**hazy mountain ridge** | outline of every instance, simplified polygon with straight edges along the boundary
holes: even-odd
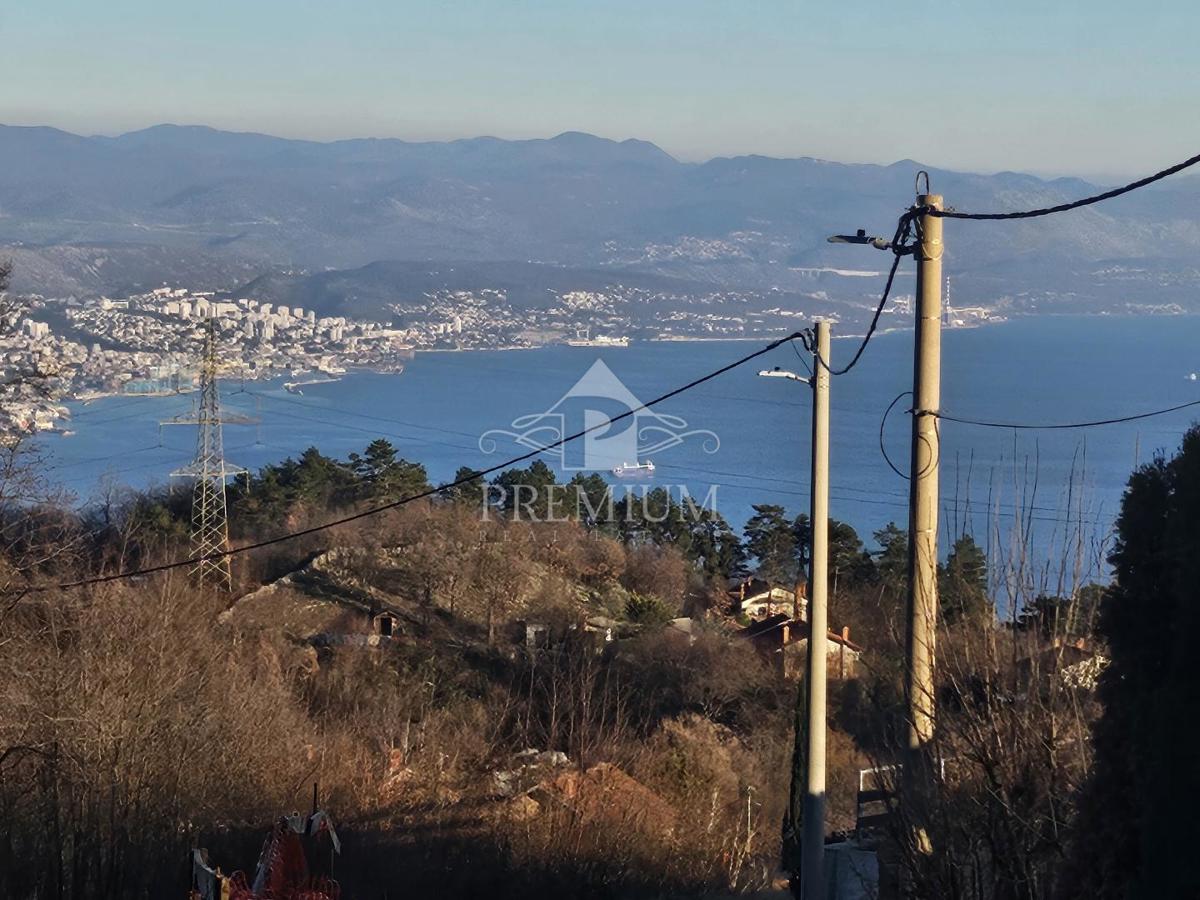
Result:
[[[241,283],[264,276],[264,263],[178,246],[147,244],[59,244],[51,245],[0,247],[0,257],[13,261],[12,288],[20,293],[36,293],[52,297],[91,297],[102,295],[117,297],[148,291],[165,283],[215,287]]]
[[[881,268],[888,260],[874,250],[827,245],[825,236],[859,227],[890,237],[897,216],[912,199],[918,163],[907,159],[887,166],[748,156],[685,164],[644,140],[613,141],[573,131],[548,139],[510,141],[487,137],[441,142],[358,139],[321,143],[192,126],[163,125],[115,137],[83,137],[51,128],[0,126],[0,240],[46,259],[64,245],[158,245],[201,261],[186,268],[221,271],[220,259],[268,272],[280,267],[353,269],[381,260],[463,261],[522,260],[585,268],[612,267],[734,287],[797,289],[793,267]],[[1169,280],[1200,253],[1199,178],[1180,178],[1099,206],[1045,219],[1000,223],[948,222],[948,271],[958,277],[960,299],[987,300],[999,289],[993,273],[1004,271],[1004,293],[1092,289],[1071,281],[1073,272],[1107,260],[1142,260]],[[1042,179],[1014,172],[980,175],[930,169],[932,185],[960,210],[1006,210],[1059,203],[1100,189],[1077,178]]]

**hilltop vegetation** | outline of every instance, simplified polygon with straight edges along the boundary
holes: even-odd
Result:
[[[739,536],[717,515],[683,507],[664,493],[607,517],[565,515],[559,521],[527,520],[508,499],[520,484],[543,515],[564,497],[584,498],[603,483],[583,476],[553,491],[554,474],[540,463],[325,531],[262,548],[237,558],[233,596],[198,590],[181,570],[76,589],[22,594],[21,587],[159,563],[187,552],[188,495],[117,493],[81,516],[35,498],[37,477],[12,447],[5,480],[0,741],[0,892],[6,896],[157,897],[176,892],[188,847],[204,844],[229,868],[252,865],[265,822],[310,802],[313,781],[340,823],[346,850],[338,872],[349,897],[381,892],[629,897],[755,890],[770,881],[780,859],[791,766],[797,686],[740,634],[728,591],[748,572],[790,588],[806,566],[807,518],[764,503]],[[1000,623],[991,602],[988,562],[968,535],[959,536],[942,571],[938,751],[950,764],[934,820],[935,858],[908,858],[923,896],[977,898],[1074,896],[1064,861],[1097,828],[1075,813],[1081,795],[1098,804],[1120,787],[1125,680],[1107,674],[1096,769],[1088,732],[1101,708],[1092,690],[1098,637],[1111,643],[1115,667],[1131,665],[1132,638],[1118,612],[1140,590],[1132,562],[1163,479],[1174,479],[1178,505],[1191,503],[1184,462],[1139,472],[1124,511],[1118,591],[1090,588],[1065,597],[1033,596]],[[890,763],[903,740],[901,611],[908,536],[892,523],[878,531],[871,552],[847,525],[831,523],[837,580],[829,621],[849,627],[864,651],[856,671],[831,685],[829,801],[832,828],[852,829],[858,768]],[[379,440],[342,461],[313,450],[262,471],[230,493],[234,543],[263,540],[420,492],[428,485],[424,469]],[[1172,662],[1173,685],[1191,677]]]

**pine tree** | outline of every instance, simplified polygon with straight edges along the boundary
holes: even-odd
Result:
[[[876,566],[876,573],[888,590],[898,595],[905,592],[908,578],[908,532],[899,528],[894,522],[889,522],[884,528],[874,532],[873,538],[881,548],[877,555]]]
[[[464,466],[459,468],[456,472],[453,480],[465,482],[445,491],[445,497],[453,502],[479,511],[483,510],[487,489],[487,483],[473,469]]]
[[[792,524],[787,518],[783,506],[769,504],[753,505],[754,514],[747,522],[743,531],[746,551],[758,561],[758,575],[766,581],[785,584],[794,582],[798,572],[795,537]]]
[[[968,619],[977,621],[993,613],[988,597],[987,557],[969,534],[963,534],[954,543],[944,566],[939,566],[939,605],[941,618],[947,625]]]
[[[875,565],[854,528],[846,523],[830,518],[829,523],[829,566],[831,580],[844,585],[860,584],[871,581],[875,576]]]

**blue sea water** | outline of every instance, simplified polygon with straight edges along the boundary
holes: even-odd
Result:
[[[484,469],[527,449],[502,435],[490,455],[480,448],[481,434],[551,425],[568,432],[591,422],[589,410],[620,411],[622,398],[580,404],[566,394],[601,359],[632,396],[645,401],[753,351],[759,342],[640,343],[613,349],[550,347],[534,350],[418,354],[402,375],[354,373],[335,383],[306,386],[301,397],[284,390],[280,382],[223,383],[223,407],[261,420],[258,424],[225,427],[226,456],[250,470],[314,446],[339,458],[381,436],[394,443],[403,457],[425,464],[433,481],[448,480],[461,465]],[[1185,376],[1200,369],[1200,318],[1042,317],[943,333],[943,412],[969,418],[1044,423],[1112,418],[1200,399],[1200,383]],[[1045,543],[1083,534],[1088,554],[1111,528],[1126,480],[1135,464],[1176,447],[1185,428],[1200,417],[1199,407],[1152,419],[1086,430],[1020,431],[942,422],[942,521],[947,537],[968,528],[995,554],[1007,554],[1015,523]],[[755,377],[757,370],[777,366],[802,371],[804,362],[790,346],[784,346],[658,407],[670,432],[704,432],[653,452],[656,474],[642,485],[685,486],[693,497],[703,497],[715,486],[716,507],[738,528],[756,503],[780,503],[794,514],[808,507],[810,404],[808,388],[793,381]],[[907,484],[888,467],[880,448],[881,416],[898,393],[912,387],[912,332],[878,335],[854,371],[833,381],[831,515],[851,523],[864,537],[891,520],[905,524]],[[105,478],[135,487],[166,483],[170,471],[188,461],[193,453],[194,428],[157,423],[190,410],[191,396],[151,398],[114,397],[72,406],[76,435],[39,437],[47,476],[87,503]],[[882,441],[897,467],[907,470],[909,400],[903,398],[887,422]],[[558,467],[635,461],[591,454],[587,460],[574,447],[563,459],[547,458]],[[849,357],[858,339],[835,339],[834,364]]]

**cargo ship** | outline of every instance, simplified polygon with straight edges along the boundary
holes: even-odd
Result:
[[[653,475],[655,471],[655,467],[652,461],[648,460],[644,463],[633,463],[635,464],[621,463],[612,469],[612,474],[619,478],[645,476]]]
[[[566,346],[588,348],[623,348],[629,346],[629,338],[622,336],[615,337],[603,335],[592,338],[586,329],[574,338],[566,340]]]

